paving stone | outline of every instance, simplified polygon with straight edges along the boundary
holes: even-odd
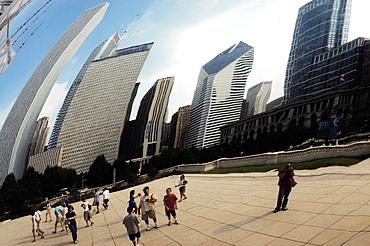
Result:
[[[156,212],[160,228],[147,231],[145,223],[141,222],[140,226],[142,234],[141,245],[145,246],[208,245],[214,246],[225,245],[273,245],[293,246],[298,245],[336,245],[355,246],[367,245],[370,240],[370,221],[368,216],[370,212],[370,158],[356,165],[349,167],[328,167],[315,170],[300,170],[296,171],[298,185],[292,190],[287,211],[272,212],[275,207],[278,189],[276,171],[264,173],[248,173],[217,175],[185,174],[189,182],[186,192],[188,198],[180,203],[177,212],[179,224],[168,226],[163,204],[163,198],[166,188],[171,187],[175,195],[179,196],[179,190],[174,187],[177,183],[179,176],[172,176],[160,179],[111,194],[110,206],[107,210],[101,209],[99,214],[93,216],[94,225],[86,228],[83,219],[83,212],[80,206],[81,202],[74,203],[77,215],[79,245],[131,245],[121,219],[125,216],[130,189],[140,193],[143,187],[148,185],[158,198]],[[30,216],[0,223],[0,231],[1,245],[30,245],[32,240]],[[60,232],[60,224],[56,234],[51,233],[54,229],[54,222],[41,222],[41,227],[45,232],[45,239],[39,239],[31,245],[63,246],[72,244],[71,236]],[[149,224],[154,225],[152,219]],[[46,216],[43,210],[42,217]]]

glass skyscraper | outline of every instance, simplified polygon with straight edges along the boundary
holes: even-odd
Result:
[[[108,7],[108,2],[89,9],[82,13],[65,32],[43,59],[33,73],[19,95],[7,117],[0,132],[0,185],[8,174],[13,173],[17,179],[21,178],[26,167],[26,163],[29,151],[30,143],[35,127],[37,119],[52,88],[55,82],[65,66],[86,38],[102,19]]]
[[[54,125],[51,136],[49,141],[48,148],[49,149],[55,148],[57,143],[60,131],[62,125],[70,104],[77,89],[80,84],[82,79],[86,73],[87,70],[91,63],[95,60],[108,57],[115,51],[121,38],[119,34],[116,33],[106,40],[96,48],[93,51],[87,59],[82,67],[79,72],[71,86],[66,96],[62,106],[58,113],[57,118]]]
[[[202,67],[199,75],[196,89],[193,98],[190,113],[189,126],[187,132],[185,148],[193,147],[200,148],[210,147],[219,143],[221,133],[220,128],[228,123],[239,120],[246,83],[248,76],[251,71],[254,58],[254,48],[240,41],[240,42],[232,46],[218,55],[213,59]]]
[[[126,115],[129,110],[132,95],[136,87],[136,82],[149,53],[154,43],[149,43],[116,50],[110,56],[93,61],[88,68],[72,98],[62,124],[60,130],[56,145],[57,149],[62,146],[63,150],[61,166],[65,168],[73,168],[79,173],[88,171],[91,165],[97,156],[104,154],[107,161],[111,163],[118,158],[121,135],[125,124]]]
[[[298,13],[290,52],[286,72],[283,103],[287,103],[291,101],[297,101],[306,97],[307,89],[305,88],[307,80],[309,79],[309,73],[310,67],[313,62],[314,57],[333,48],[341,45],[347,42],[351,8],[352,0],[314,0],[301,7]]]
[[[151,156],[160,154],[161,148],[161,141],[162,133],[165,122],[166,113],[170,95],[174,82],[174,77],[159,78],[144,96],[140,103],[133,129],[132,150],[133,157],[138,158]]]

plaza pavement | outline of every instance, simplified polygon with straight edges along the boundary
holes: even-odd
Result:
[[[298,184],[292,191],[287,211],[272,212],[275,206],[278,189],[276,171],[261,173],[214,175],[186,174],[189,183],[187,189],[188,199],[179,203],[178,217],[179,225],[168,226],[162,202],[166,187],[172,187],[178,197],[178,190],[173,187],[178,181],[178,176],[165,177],[133,188],[138,192],[147,184],[151,189],[158,197],[156,210],[160,228],[146,231],[145,223],[141,222],[141,245],[147,246],[206,245],[216,246],[229,245],[282,245],[286,246],[305,245],[357,245],[370,245],[370,176],[370,158],[352,167],[328,167],[315,170],[296,170],[296,180]],[[83,213],[79,203],[73,204],[78,215],[78,235],[79,245],[132,245],[127,236],[122,220],[125,215],[130,188],[122,191],[111,193],[110,207],[93,216],[95,224],[88,228],[84,228]],[[42,222],[41,227],[45,232],[45,238],[32,243],[31,225],[30,216],[0,223],[0,245],[34,245],[63,246],[72,244],[71,235],[66,235],[60,232],[60,225],[57,234],[52,234],[54,222]],[[43,210],[43,220],[46,215]]]

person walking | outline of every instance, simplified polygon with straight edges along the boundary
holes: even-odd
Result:
[[[168,219],[168,224],[166,225],[170,226],[171,224],[171,215],[173,216],[174,220],[174,224],[178,224],[178,222],[176,216],[176,210],[178,209],[177,204],[177,198],[175,194],[172,194],[172,190],[171,188],[167,188],[166,191],[166,195],[165,195],[163,200],[165,207],[165,212]]]
[[[51,213],[52,207],[48,198],[44,199],[46,200],[46,205],[43,207],[47,210],[46,211],[45,221],[46,223],[49,215],[50,223],[52,220]]]
[[[278,172],[279,180],[278,182],[279,190],[277,202],[277,205],[273,212],[275,213],[281,210],[285,211],[287,210],[288,198],[292,188],[292,186],[295,182],[293,177],[295,174],[294,175],[294,170],[290,163],[286,164],[284,169],[283,169]]]
[[[143,190],[144,194],[141,198],[139,205],[139,216],[141,212],[141,219],[144,220],[147,226],[146,230],[148,231],[151,229],[149,223],[149,218],[153,219],[153,220],[155,224],[154,228],[159,228],[159,224],[158,226],[157,221],[155,210],[155,205],[157,201],[157,198],[155,194],[149,192],[151,191],[147,185]]]
[[[94,197],[93,206],[96,206],[96,214],[100,213],[99,212],[99,202],[100,194],[99,194],[97,189],[93,190],[95,191]]]
[[[140,219],[138,215],[134,214],[134,208],[132,207],[128,207],[127,210],[128,215],[124,217],[123,222],[127,230],[127,233],[129,237],[130,241],[132,241],[133,245],[136,246],[140,246],[140,238],[141,236],[139,224],[141,220]]]
[[[35,216],[35,212],[32,212],[31,214],[32,230],[33,238],[32,242],[35,242],[36,240],[36,233],[40,235],[42,240],[43,237],[44,239],[43,233],[40,232],[37,228],[37,224]]]
[[[41,212],[38,210],[40,209],[34,208],[34,215],[37,227],[37,229],[41,234],[42,237],[44,235],[44,231],[43,230],[42,231],[40,227],[41,217]]]
[[[71,203],[71,202],[68,197],[68,195],[65,195],[65,199],[64,197],[65,200],[64,201],[66,205],[67,208]]]
[[[89,227],[91,225],[91,226],[95,223],[92,220],[92,214],[90,210],[90,207],[88,202],[85,197],[85,199],[83,199],[83,202],[81,206],[84,210],[84,219],[86,223],[86,226],[84,227]],[[88,222],[90,222],[90,225],[89,224]]]
[[[174,186],[177,187],[179,187],[180,197],[179,203],[180,202],[183,200],[187,199],[187,198],[186,194],[185,196],[186,186],[188,183],[187,178],[186,180],[185,175],[181,175],[180,178],[178,185]]]
[[[79,243],[78,242],[77,237],[77,225],[76,220],[77,216],[75,212],[74,211],[72,206],[68,206],[68,212],[66,214],[66,218],[68,222],[67,223],[72,235],[72,239],[75,244]]]
[[[68,233],[68,222],[66,218],[66,214],[68,211],[68,207],[71,206],[70,202],[68,206],[67,205],[64,201],[61,205],[62,206],[61,211],[62,209],[62,221],[64,225],[66,233],[67,235]]]
[[[108,204],[110,196],[109,191],[107,188],[104,188],[103,191],[103,207],[106,209],[108,209],[109,204],[108,206]]]
[[[62,227],[62,230],[59,232],[63,232],[65,231],[65,227],[63,222],[62,219],[63,217],[61,208],[58,206],[57,205],[54,209],[54,214],[56,218],[55,225],[55,230],[51,233],[57,233],[57,227],[58,223],[60,223]]]

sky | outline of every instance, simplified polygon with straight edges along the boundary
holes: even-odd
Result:
[[[248,77],[245,94],[250,87],[263,81],[273,81],[270,101],[282,96],[286,66],[290,49],[294,27],[299,7],[311,1],[308,0],[165,0],[111,0],[104,18],[84,42],[60,75],[50,94],[39,117],[48,116],[50,120],[49,126],[52,127],[59,109],[70,86],[82,65],[94,48],[117,31],[122,34],[138,14],[138,16],[123,38],[118,48],[123,48],[150,42],[155,42],[139,77],[140,87],[134,103],[131,119],[135,119],[140,101],[151,86],[160,78],[174,76],[175,80],[169,102],[168,122],[179,107],[191,104],[198,77],[201,67],[220,53],[241,40],[254,47],[254,61],[252,71]],[[64,32],[83,11],[107,1],[93,0],[52,0],[46,12],[41,14],[38,18],[18,40],[14,45],[15,51],[26,41],[8,68],[0,78],[0,128],[18,95],[39,63]],[[370,37],[370,29],[366,23],[370,22],[367,17],[370,4],[370,0],[352,0],[352,12],[348,41],[361,37]],[[35,0],[19,14],[10,27],[11,35],[48,0]]]

